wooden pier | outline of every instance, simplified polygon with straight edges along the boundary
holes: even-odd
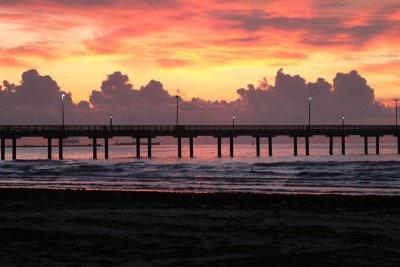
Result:
[[[222,158],[222,138],[229,138],[230,156],[234,158],[234,139],[240,136],[247,136],[255,138],[256,156],[261,156],[261,138],[268,138],[268,155],[273,156],[273,138],[279,136],[287,136],[293,139],[293,155],[298,156],[298,138],[304,138],[306,155],[310,155],[310,139],[314,136],[325,136],[329,138],[329,154],[333,156],[333,143],[335,138],[339,138],[341,142],[341,154],[346,155],[346,138],[350,136],[360,136],[364,138],[364,153],[368,155],[368,138],[374,138],[376,145],[375,153],[380,154],[380,136],[393,136],[397,138],[397,151],[400,155],[400,127],[391,125],[275,125],[158,125],[68,125],[64,126],[58,125],[0,125],[1,160],[5,160],[5,143],[7,139],[12,140],[12,160],[17,159],[17,139],[28,137],[41,137],[48,140],[48,159],[52,159],[52,140],[58,140],[59,151],[58,158],[63,160],[63,140],[69,137],[86,137],[92,139],[93,159],[97,159],[97,139],[104,139],[104,158],[109,159],[109,139],[115,137],[133,137],[136,141],[136,157],[141,158],[141,150],[140,143],[141,139],[147,139],[147,157],[152,158],[152,138],[164,136],[169,136],[177,139],[177,156],[182,158],[182,139],[189,139],[189,145],[190,157],[194,157],[194,138],[201,136],[213,137],[217,139],[217,156]]]

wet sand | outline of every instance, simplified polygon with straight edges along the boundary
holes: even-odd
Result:
[[[359,196],[265,195],[236,193],[232,194],[190,194],[142,192],[116,192],[14,189],[0,189],[0,266],[195,266],[360,266],[400,266],[400,197]]]

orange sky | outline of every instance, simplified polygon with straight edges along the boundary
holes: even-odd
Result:
[[[331,81],[337,72],[347,72],[355,68],[375,90],[376,97],[380,100],[390,99],[399,96],[400,80],[400,1],[347,0],[325,1],[271,1],[247,0],[189,1],[167,0],[162,1],[116,0],[77,0],[73,1],[55,0],[0,0],[0,79],[17,83],[23,71],[34,68],[42,74],[47,74],[57,81],[63,90],[71,92],[75,101],[87,99],[93,89],[98,89],[106,75],[118,70],[128,74],[136,89],[145,84],[151,79],[159,80],[170,93],[175,94],[178,88],[184,98],[199,97],[210,100],[221,99],[232,100],[236,98],[236,89],[258,81],[265,77],[271,81],[280,67],[290,74],[299,74],[312,82],[319,76]]]

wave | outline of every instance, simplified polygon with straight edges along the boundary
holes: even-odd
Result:
[[[227,159],[211,161],[156,161],[145,160],[123,161],[87,161],[83,160],[69,161],[23,160],[0,162],[0,186],[4,187],[34,187],[108,189],[151,190],[225,191],[246,192],[313,192],[317,193],[332,192],[368,194],[400,194],[400,161],[392,160],[325,160],[325,158],[313,158],[309,160],[263,162],[253,162],[257,160],[235,160]]]

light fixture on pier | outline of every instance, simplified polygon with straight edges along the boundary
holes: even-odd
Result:
[[[179,120],[179,115],[178,111],[179,111],[178,109],[179,97],[180,96],[176,95],[176,126],[178,126]]]
[[[395,99],[395,124],[397,128],[398,125],[397,120],[398,122],[397,117],[398,117],[397,114],[397,103],[398,99]]]
[[[63,101],[64,101],[65,94],[63,94],[61,95],[62,101],[62,120],[63,130],[65,125],[64,114],[64,105]]]
[[[342,120],[342,125],[344,128],[345,121],[345,117],[343,115]]]
[[[234,128],[235,124],[235,115],[233,115],[232,118],[232,125]]]
[[[310,96],[308,99],[308,124],[310,127],[311,123],[311,102],[312,98]]]
[[[113,117],[111,113],[110,116],[110,129],[112,126],[113,122],[112,121]]]

